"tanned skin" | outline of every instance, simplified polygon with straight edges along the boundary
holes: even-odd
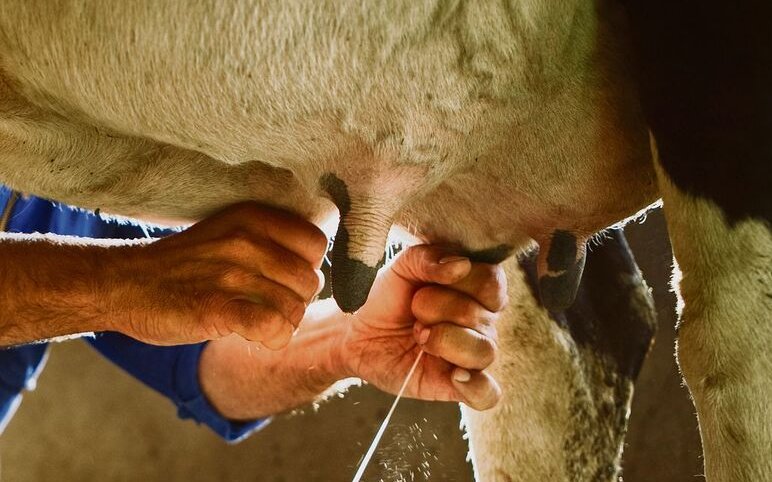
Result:
[[[382,269],[365,305],[353,315],[343,313],[332,300],[311,302],[324,282],[319,268],[327,245],[326,237],[313,225],[291,214],[248,203],[231,207],[178,234],[156,241],[86,243],[67,237],[9,237],[0,244],[0,302],[6,314],[0,322],[0,346],[10,346],[92,331],[116,331],[152,344],[174,344],[210,341],[201,357],[199,374],[203,392],[226,418],[241,420],[276,414],[316,399],[337,381],[352,377],[358,377],[394,394],[421,348],[427,351],[405,395],[426,400],[460,401],[480,410],[492,407],[500,397],[499,385],[484,371],[495,359],[496,345],[495,321],[506,303],[506,279],[500,266],[474,262],[446,247],[421,245],[407,249],[390,265]]]

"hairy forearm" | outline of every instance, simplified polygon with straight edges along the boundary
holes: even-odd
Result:
[[[345,369],[338,350],[346,322],[332,299],[312,304],[298,331],[289,344],[283,350],[275,351],[262,348],[237,336],[233,336],[210,342],[202,354],[199,376],[203,391],[209,400],[222,415],[233,420],[247,420],[277,414],[308,403],[316,399],[335,382],[350,375]]]
[[[108,300],[103,294],[105,263],[110,246],[119,243],[80,239],[69,237],[46,235],[17,235],[5,233],[0,240],[0,346],[9,346],[50,339],[56,337],[106,329]]]

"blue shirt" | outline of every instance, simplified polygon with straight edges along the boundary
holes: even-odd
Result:
[[[228,442],[238,442],[265,425],[269,419],[262,419],[241,423],[232,422],[222,417],[211,405],[202,393],[198,380],[199,359],[205,344],[160,347],[146,344],[117,333],[99,333],[84,340],[111,361],[148,386],[170,399],[177,406],[179,418],[192,419],[209,427]],[[150,236],[157,237],[171,234],[173,230],[158,230],[151,232],[137,225],[104,220],[97,214],[32,197],[20,197],[14,206],[6,228],[8,232],[25,233],[41,232],[96,238],[136,239]],[[0,435],[21,402],[23,390],[33,390],[38,375],[44,366],[47,354],[47,345],[43,343],[0,350]],[[13,191],[0,185],[0,214],[4,209]]]

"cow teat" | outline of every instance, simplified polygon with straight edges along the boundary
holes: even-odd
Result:
[[[353,195],[344,181],[332,173],[327,173],[319,179],[320,186],[332,199],[340,212],[340,219],[331,255],[331,280],[332,292],[338,306],[345,312],[352,313],[359,309],[366,301],[378,270],[384,264],[385,248],[389,231],[393,222],[393,214],[386,204],[372,197]]]
[[[552,234],[548,240],[540,242],[540,250],[537,265],[539,290],[542,303],[549,311],[560,312],[570,307],[575,298],[584,268],[586,252],[586,246],[584,240],[579,240],[576,235],[568,231],[557,229]]]

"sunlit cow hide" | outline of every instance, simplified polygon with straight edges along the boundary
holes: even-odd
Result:
[[[769,195],[770,111],[770,5],[741,8],[704,1],[696,12],[661,1],[619,3],[601,0],[490,2],[319,2],[52,1],[0,1],[0,179],[15,189],[115,214],[174,221],[194,221],[230,203],[250,199],[290,209],[322,225],[339,213],[332,278],[335,299],[347,312],[357,309],[366,298],[392,224],[405,227],[416,240],[458,243],[473,257],[494,262],[506,259],[512,303],[502,325],[504,347],[498,369],[508,395],[496,412],[468,416],[481,480],[615,480],[624,424],[594,423],[628,396],[619,383],[596,377],[603,349],[545,314],[566,312],[579,290],[589,236],[626,219],[663,197],[676,259],[681,269],[682,314],[679,359],[700,417],[709,480],[764,480],[772,474],[770,417],[760,400],[772,392],[771,313],[772,244]],[[534,274],[543,308],[537,308],[514,256],[539,245]],[[495,469],[501,454],[510,461]]]

